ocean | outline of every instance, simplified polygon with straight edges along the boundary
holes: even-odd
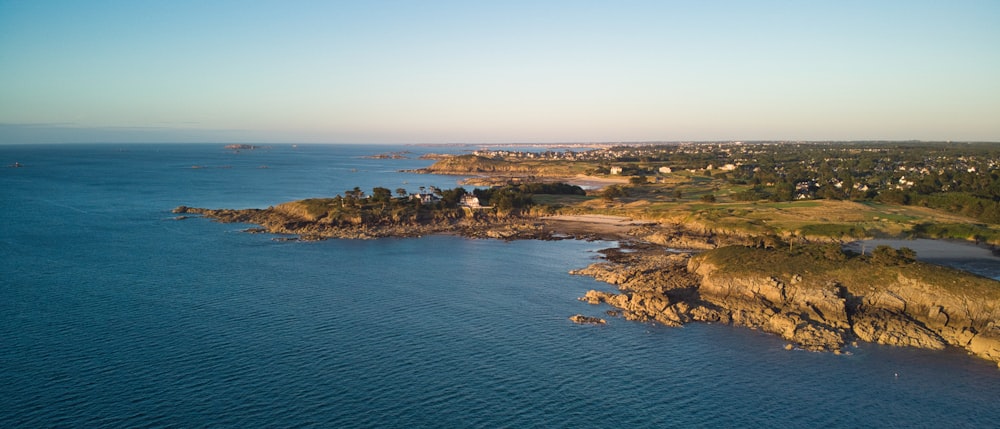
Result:
[[[590,289],[613,290],[612,286],[567,273],[595,261],[612,242],[475,240],[448,236],[360,241],[289,242],[241,232],[245,225],[222,224],[199,218],[177,220],[170,210],[179,205],[216,208],[265,207],[290,200],[338,194],[354,187],[418,190],[420,186],[456,187],[456,178],[398,172],[431,164],[418,154],[470,149],[454,147],[277,144],[261,149],[235,151],[209,144],[0,145],[0,165],[22,164],[0,170],[0,427],[342,427],[399,428],[532,427],[995,427],[1000,420],[1000,369],[958,350],[930,351],[861,344],[844,355],[784,350],[781,338],[746,329],[704,324],[672,328],[611,318],[606,326],[575,325],[566,318],[577,313],[601,317],[605,309],[576,300]],[[393,151],[411,151],[410,159],[371,159],[364,156]]]

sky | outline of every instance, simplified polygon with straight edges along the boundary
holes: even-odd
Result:
[[[760,140],[917,140],[1000,141],[1000,1],[870,1],[627,1],[431,1],[225,1],[0,0],[0,144],[77,142],[515,143]]]

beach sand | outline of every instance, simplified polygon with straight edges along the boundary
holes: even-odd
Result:
[[[601,215],[557,215],[540,218],[545,229],[554,233],[576,236],[585,236],[605,240],[621,240],[629,237],[628,232],[637,227],[651,223],[646,221],[636,221],[628,217]]]
[[[564,182],[573,185],[579,186],[586,190],[598,190],[610,185],[621,184],[627,183],[626,178],[611,178],[582,175],[578,175],[573,177],[563,179]]]

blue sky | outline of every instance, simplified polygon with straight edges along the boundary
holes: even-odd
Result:
[[[1000,140],[1000,1],[496,1],[22,1],[0,0],[0,143],[106,141],[399,143],[652,141],[657,140]]]

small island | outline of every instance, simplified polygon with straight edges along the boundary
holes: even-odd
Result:
[[[247,144],[231,144],[224,146],[224,149],[236,151],[247,150],[255,150],[265,148],[265,147],[255,145]]]
[[[862,143],[733,143],[609,146],[578,152],[537,152],[483,151],[468,155],[443,156],[420,173],[470,176],[484,188],[422,189],[417,193],[376,187],[369,195],[356,187],[337,196],[289,202],[264,209],[213,209],[178,207],[179,219],[195,213],[221,221],[261,225],[249,231],[293,236],[287,239],[415,237],[431,234],[456,234],[472,238],[515,239],[597,239],[618,241],[621,247],[604,250],[605,260],[572,273],[590,276],[618,287],[618,293],[592,290],[580,300],[614,307],[613,315],[672,326],[693,322],[725,323],[774,333],[789,341],[789,348],[840,353],[858,341],[933,349],[956,347],[1000,365],[1000,281],[917,261],[912,251],[884,246],[858,252],[844,249],[845,242],[876,237],[918,237],[959,240],[994,246],[1000,244],[1000,146],[986,144]],[[578,315],[570,319],[577,323],[606,323],[601,319]]]
[[[411,153],[410,151],[399,151],[395,152],[390,152],[380,153],[366,156],[363,158],[370,159],[396,159],[394,160],[403,159],[408,159]]]

